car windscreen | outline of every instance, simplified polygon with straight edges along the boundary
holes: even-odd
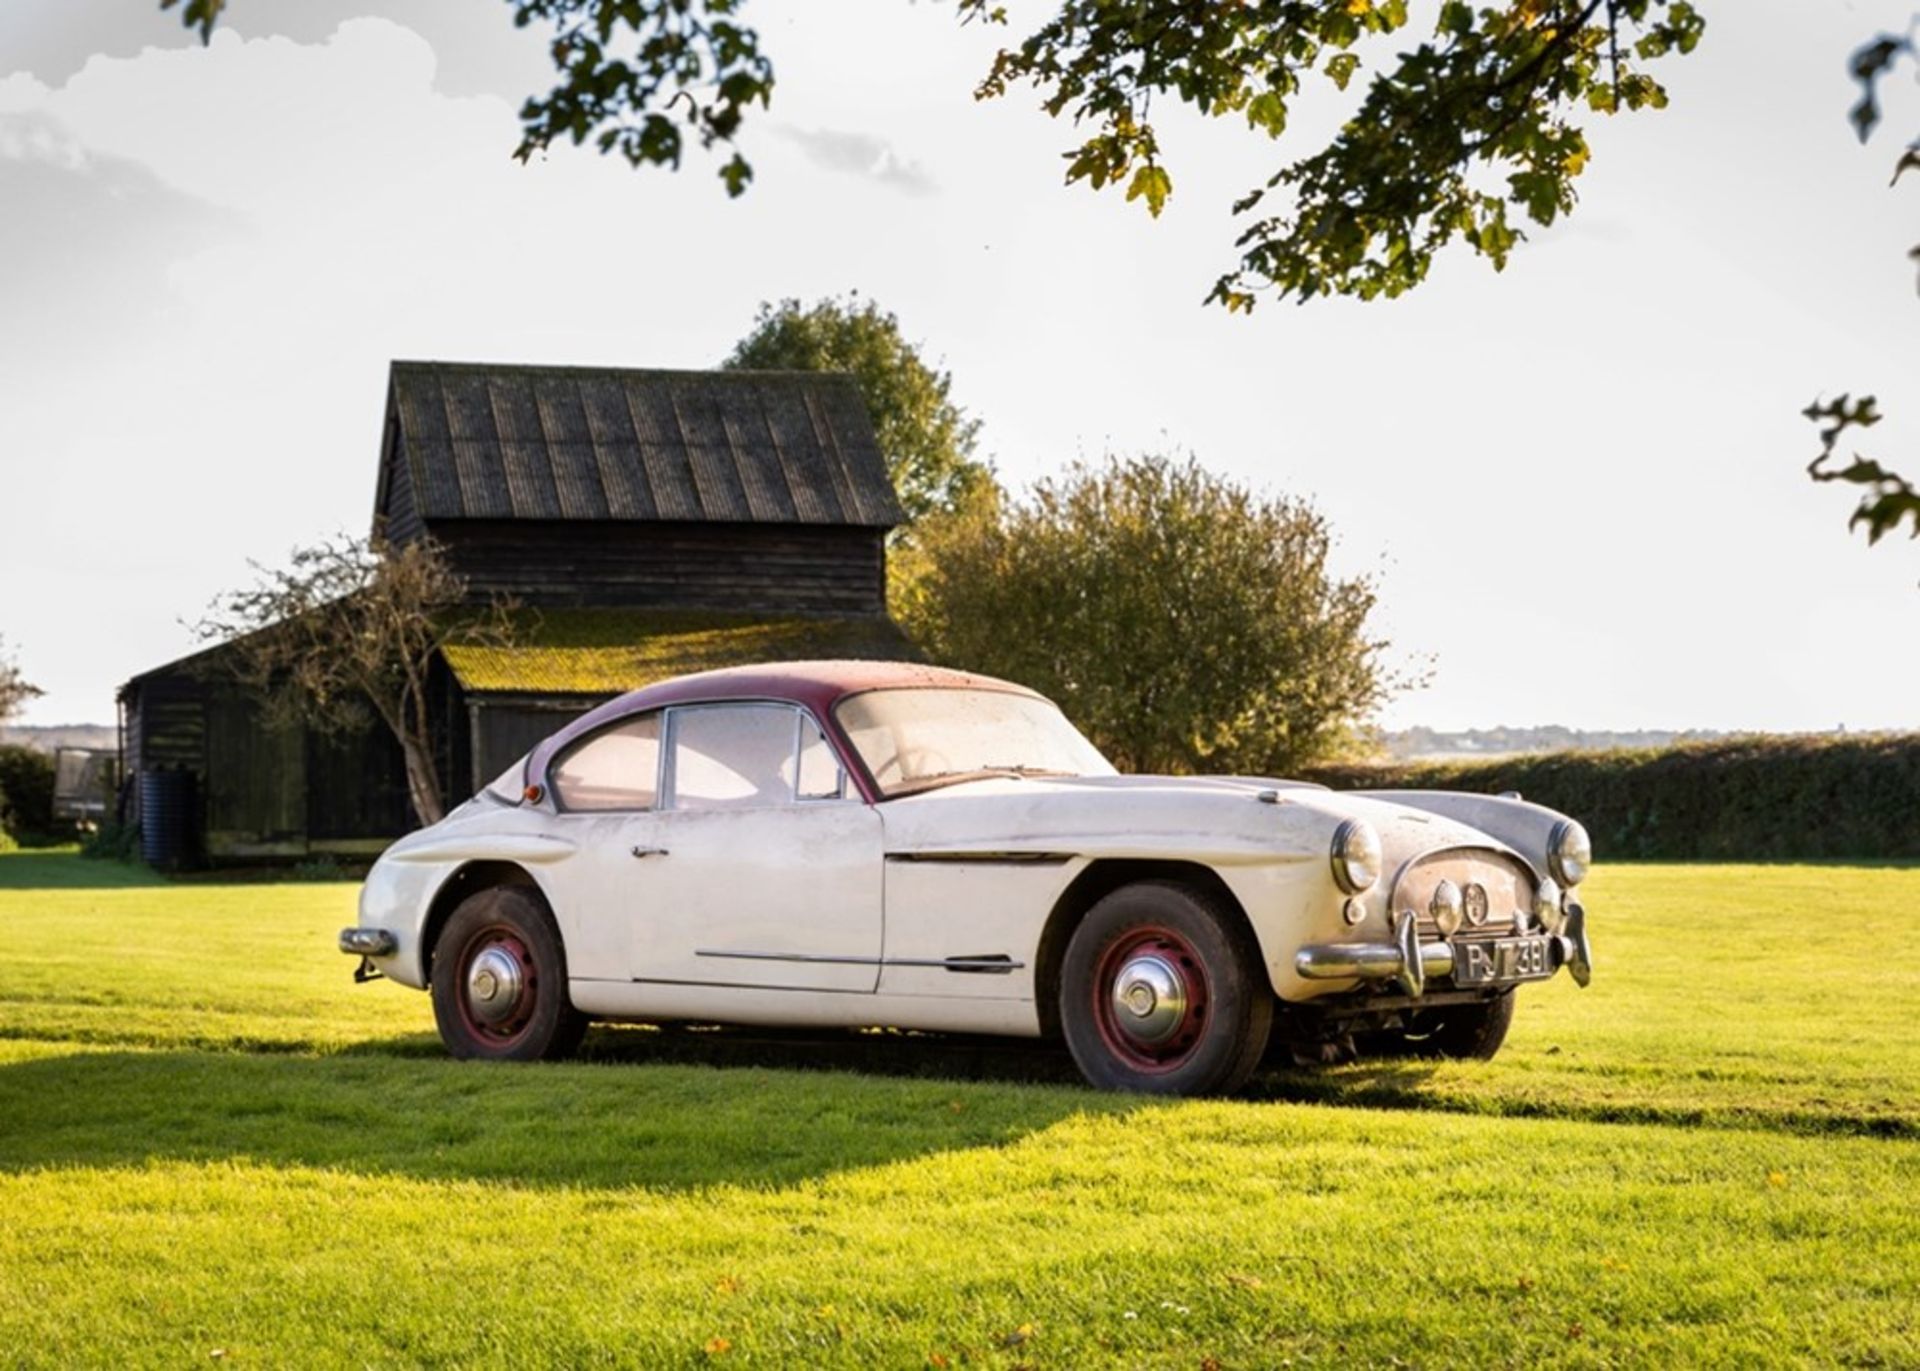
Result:
[[[1035,696],[997,690],[914,687],[871,691],[846,698],[835,709],[836,718],[884,796],[898,795],[945,784],[1000,775],[1111,776],[1116,769],[1073,726],[1055,705]]]

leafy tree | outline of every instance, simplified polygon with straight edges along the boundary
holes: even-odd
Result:
[[[0,723],[4,723],[15,716],[26,702],[43,694],[42,690],[25,679],[18,666],[4,650],[4,639],[0,639]]]
[[[1590,157],[1579,117],[1665,105],[1666,93],[1646,68],[1699,42],[1704,22],[1689,0],[1508,0],[1478,6],[1459,0],[1417,7],[1434,27],[1416,42],[1409,0],[1060,0],[1050,19],[1000,52],[975,90],[981,100],[1031,86],[1049,115],[1071,119],[1077,141],[1066,153],[1066,182],[1119,188],[1157,217],[1175,188],[1150,114],[1156,99],[1243,124],[1254,136],[1279,139],[1309,82],[1357,92],[1357,109],[1328,144],[1285,163],[1237,202],[1239,263],[1217,279],[1210,297],[1232,309],[1249,309],[1262,292],[1304,299],[1328,293],[1394,296],[1422,282],[1436,253],[1458,240],[1500,268],[1524,233],[1515,218],[1548,225],[1575,205],[1574,183]],[[638,164],[679,167],[689,138],[729,154],[719,173],[730,195],[745,192],[753,171],[735,143],[751,109],[769,105],[776,78],[756,31],[741,21],[745,0],[505,0],[518,24],[548,27],[557,84],[521,107],[523,160],[557,142],[588,143]],[[208,35],[227,0],[160,0]],[[997,0],[953,0],[961,21],[1004,26],[1009,19]]]
[[[1037,485],[1025,501],[983,501],[926,522],[909,554],[911,593],[896,604],[905,626],[937,661],[1026,682],[1051,695],[1118,765],[1133,771],[1287,772],[1328,756],[1395,687],[1379,661],[1385,645],[1367,632],[1376,592],[1367,578],[1337,580],[1326,566],[1331,538],[1326,521],[1303,501],[1263,498],[1186,460],[1147,456],[1074,467]]]
[[[1920,492],[1911,481],[1873,459],[1856,453],[1846,466],[1833,466],[1839,444],[1850,430],[1871,428],[1882,418],[1876,397],[1844,394],[1833,400],[1814,402],[1803,413],[1820,427],[1822,450],[1809,465],[1809,474],[1818,482],[1841,481],[1865,487],[1849,527],[1865,526],[1870,545],[1908,521],[1914,538],[1920,538]],[[1856,51],[1849,66],[1862,95],[1848,115],[1864,144],[1880,124],[1879,83],[1902,59],[1920,64],[1913,34],[1903,35],[1882,34]],[[1906,172],[1920,167],[1920,140],[1904,149],[1895,166],[1891,184],[1897,185]],[[1920,262],[1920,246],[1909,255]]]
[[[936,510],[950,510],[991,481],[991,472],[974,456],[979,424],[950,400],[950,375],[927,367],[916,345],[906,340],[895,317],[874,303],[851,297],[846,300],[823,299],[808,308],[795,298],[761,306],[752,329],[721,365],[729,369],[785,369],[852,373],[865,398],[880,446],[910,523]]]
[[[467,607],[465,581],[452,570],[439,546],[427,539],[400,545],[342,537],[293,551],[288,568],[270,570],[256,566],[256,584],[220,597],[196,630],[203,640],[232,640],[225,658],[234,676],[260,700],[269,724],[307,727],[322,734],[357,731],[367,725],[370,709],[401,744],[411,802],[422,823],[436,822],[446,814],[444,786],[435,763],[429,723],[428,679],[432,663],[443,647],[458,642],[510,643],[512,604],[497,600],[481,613]]]

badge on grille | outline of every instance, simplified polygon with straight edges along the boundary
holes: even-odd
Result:
[[[1465,915],[1469,923],[1476,927],[1485,925],[1489,915],[1489,903],[1487,891],[1483,885],[1477,882],[1469,882],[1465,887],[1463,893],[1463,906]]]

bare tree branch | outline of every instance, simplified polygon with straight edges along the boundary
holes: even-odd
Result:
[[[324,734],[363,729],[374,715],[392,733],[403,752],[412,807],[424,824],[444,817],[446,788],[434,761],[427,690],[433,659],[452,643],[507,644],[513,639],[513,601],[496,598],[482,609],[468,604],[466,583],[450,566],[440,546],[427,538],[401,546],[342,537],[293,551],[286,569],[256,568],[256,583],[219,598],[194,630],[204,640],[231,644],[216,662],[260,701],[269,723],[302,726]]]

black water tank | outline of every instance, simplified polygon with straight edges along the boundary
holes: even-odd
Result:
[[[148,865],[161,869],[175,869],[187,864],[196,854],[195,775],[183,769],[147,770],[140,777],[140,799],[141,857]]]

